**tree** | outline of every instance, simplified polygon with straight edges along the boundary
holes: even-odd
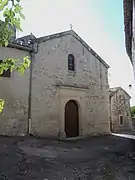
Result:
[[[131,109],[131,116],[134,117],[135,115],[135,106],[132,106]]]
[[[8,46],[9,42],[10,39],[13,34],[13,29],[16,28],[16,30],[22,31],[20,24],[21,20],[25,18],[23,14],[22,13],[22,9],[23,9],[20,4],[20,0],[0,0],[0,10],[1,14],[0,21],[0,47],[4,46],[4,47]],[[24,57],[23,62],[18,62],[18,60],[11,58],[6,59],[1,63],[0,64],[0,75],[2,75],[4,71],[10,69],[11,73],[13,71],[17,71],[23,74],[26,69],[30,66],[30,60],[28,56],[26,57]],[[4,107],[5,101],[2,99],[0,99],[0,113],[1,113]]]

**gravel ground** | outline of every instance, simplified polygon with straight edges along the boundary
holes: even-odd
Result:
[[[126,139],[126,138],[107,135],[109,136],[92,137],[81,140],[67,141],[59,141],[40,138],[26,137],[0,137],[0,180],[120,180],[135,180],[135,140]]]

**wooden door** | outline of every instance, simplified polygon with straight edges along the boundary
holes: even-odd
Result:
[[[65,107],[65,131],[67,139],[69,137],[74,137],[79,136],[79,118],[78,111],[78,107],[75,101],[69,100],[71,101],[68,101]]]

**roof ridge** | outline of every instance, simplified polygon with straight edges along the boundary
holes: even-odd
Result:
[[[117,92],[119,91],[117,90],[121,90],[124,91],[125,95],[126,93],[131,99],[131,97],[123,88],[119,86],[119,87],[110,88],[109,90],[112,90],[112,91],[110,91],[110,95],[111,97],[111,92],[114,92],[115,92],[113,95]],[[115,90],[113,91],[112,89],[113,89]]]

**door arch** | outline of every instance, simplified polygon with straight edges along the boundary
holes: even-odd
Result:
[[[74,137],[79,136],[79,113],[78,106],[76,102],[72,100],[71,100],[67,102],[65,106],[65,131],[67,139],[69,137]]]

